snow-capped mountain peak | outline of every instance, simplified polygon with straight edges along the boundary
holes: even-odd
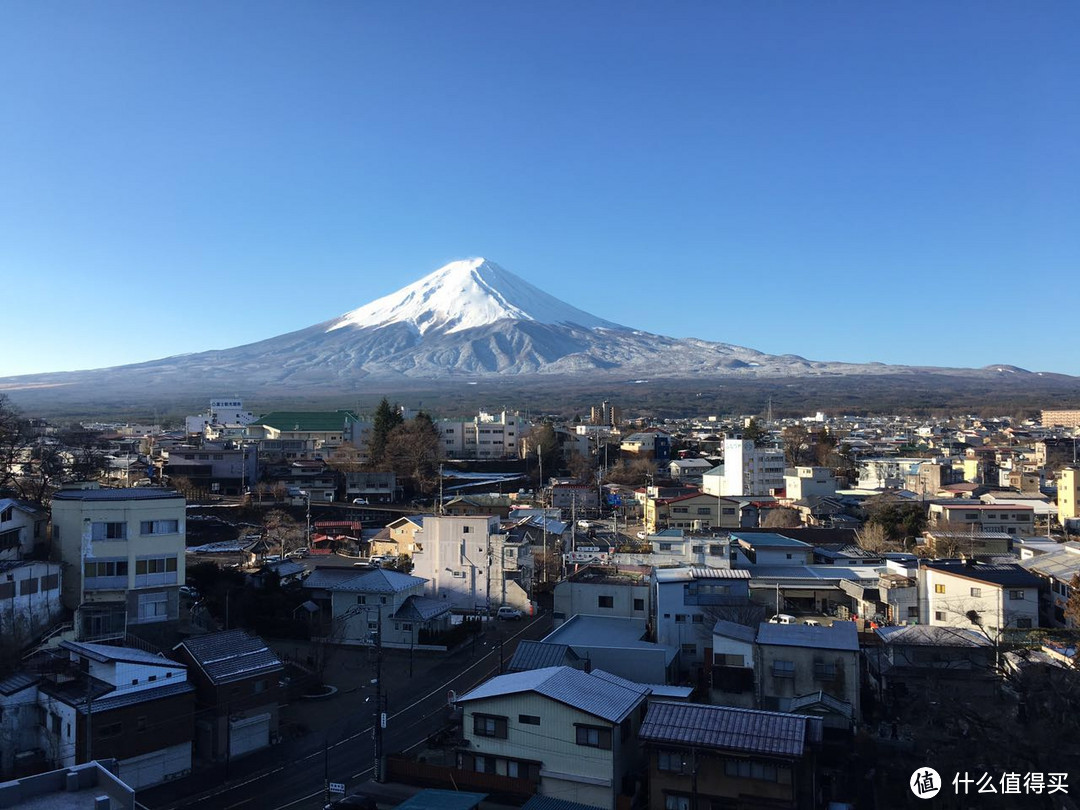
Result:
[[[451,262],[412,284],[343,315],[329,324],[327,332],[345,328],[375,328],[397,323],[409,324],[421,336],[430,331],[447,334],[483,326],[503,320],[523,320],[555,325],[575,325],[589,329],[621,327],[566,304],[483,257]]]

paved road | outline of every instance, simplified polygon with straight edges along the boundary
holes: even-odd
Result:
[[[344,782],[349,793],[373,776],[373,712],[362,711],[351,717],[346,717],[326,731],[316,731],[237,763],[227,781],[217,774],[220,787],[214,788],[214,777],[207,777],[199,793],[184,799],[160,799],[160,791],[139,794],[139,801],[153,810],[194,807],[212,810],[258,810],[269,809],[312,810],[323,807],[326,773],[332,782]],[[393,684],[394,673],[384,670],[384,682],[391,696],[383,747],[387,753],[410,752],[447,723],[447,690],[462,694],[500,671],[500,638],[503,660],[508,661],[520,639],[539,639],[551,631],[551,614],[546,612],[530,621],[518,623],[495,623],[473,653],[470,644],[445,659],[424,662],[425,671],[409,684]],[[239,766],[245,767],[251,773],[236,773]],[[406,700],[404,685],[412,696]],[[365,694],[373,691],[369,685],[364,687]]]

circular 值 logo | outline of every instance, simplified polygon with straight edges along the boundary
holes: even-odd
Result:
[[[909,786],[913,794],[919,799],[928,799],[936,796],[942,787],[941,777],[936,770],[928,767],[921,767],[914,772],[909,781]]]

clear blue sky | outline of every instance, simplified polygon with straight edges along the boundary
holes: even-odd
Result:
[[[0,269],[4,294],[1,375],[97,367],[251,342],[326,320],[416,280],[451,259],[484,255],[558,297],[601,317],[657,333],[727,342],[817,359],[973,366],[999,362],[1080,375],[1074,336],[1080,262],[1080,5],[1075,2],[577,2],[54,2],[37,0],[0,6]]]

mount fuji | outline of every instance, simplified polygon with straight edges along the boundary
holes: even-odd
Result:
[[[498,379],[506,375],[581,376],[610,381],[634,378],[714,378],[763,379],[920,374],[976,375],[982,378],[1036,377],[1015,367],[995,366],[980,370],[938,369],[811,361],[795,355],[770,355],[736,345],[656,335],[604,320],[563,302],[484,258],[455,261],[402,289],[323,323],[240,347],[176,356],[142,363],[95,370],[28,375],[0,379],[0,393],[19,392],[75,401],[76,397],[146,399],[225,392],[264,397],[302,394],[349,395],[370,391],[373,383]]]

